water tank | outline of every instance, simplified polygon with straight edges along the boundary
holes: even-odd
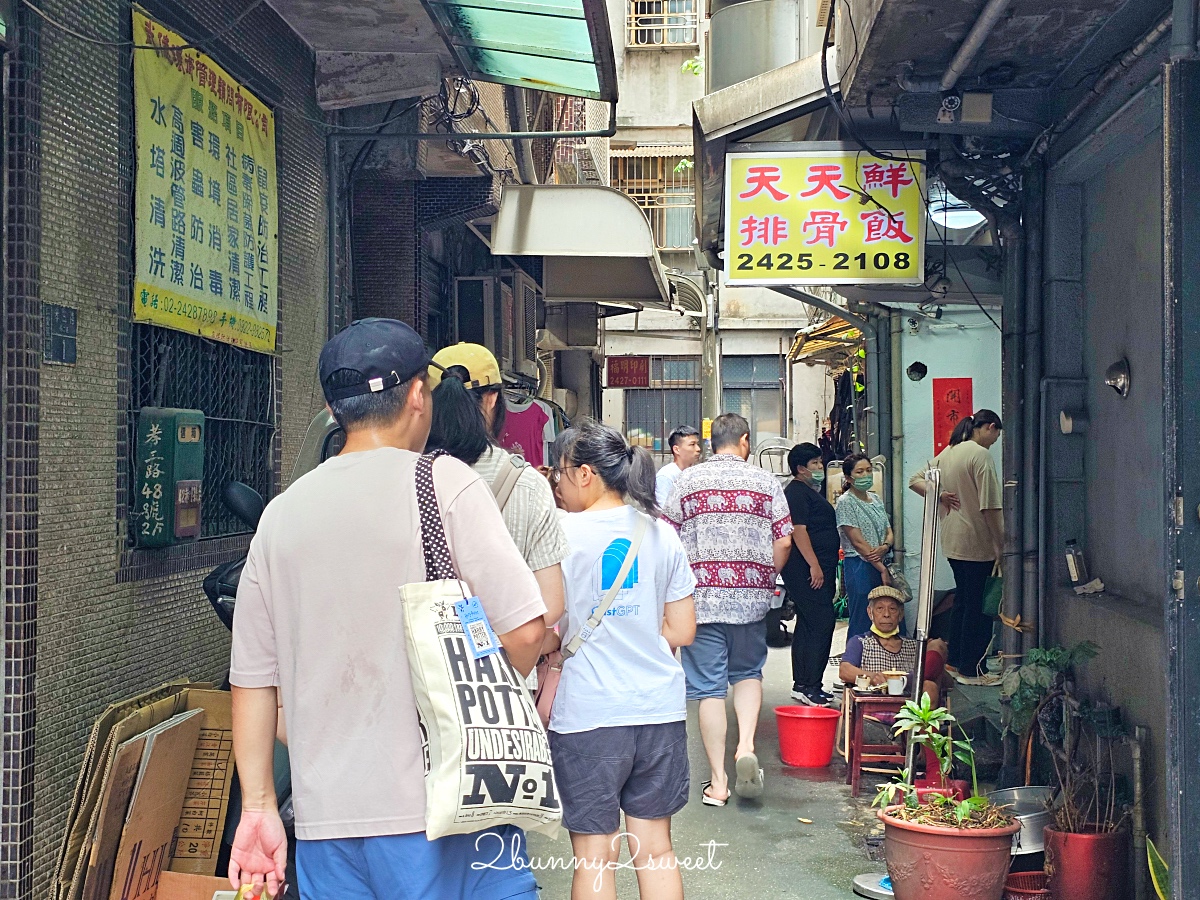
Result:
[[[741,0],[715,11],[710,19],[709,48],[707,66],[709,92],[713,92],[790,63],[820,51],[825,29],[817,25],[818,15],[823,0]]]

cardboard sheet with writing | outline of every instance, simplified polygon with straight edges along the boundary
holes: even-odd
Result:
[[[111,705],[100,716],[93,727],[70,809],[63,843],[60,850],[55,895],[59,900],[77,900],[81,895],[92,842],[96,833],[99,814],[99,800],[109,780],[111,770],[119,745],[183,710],[186,701],[182,694],[190,684],[185,680],[178,680]]]
[[[170,849],[182,807],[202,722],[202,711],[194,710],[179,714],[146,735],[141,767],[120,841],[109,898],[113,900],[153,900],[157,891],[159,876],[170,857]]]
[[[183,808],[179,820],[176,844],[170,866],[171,871],[203,875],[215,874],[222,835],[227,814],[233,774],[232,755],[232,721],[231,694],[223,691],[188,691],[188,709],[204,709],[204,719],[191,768]]]

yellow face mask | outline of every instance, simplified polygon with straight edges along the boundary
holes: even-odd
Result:
[[[898,627],[889,632],[884,632],[878,629],[876,625],[872,624],[870,630],[874,634],[880,638],[887,639],[895,637],[899,635],[900,631]]]

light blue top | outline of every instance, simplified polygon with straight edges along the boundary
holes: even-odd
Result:
[[[860,556],[841,526],[851,526],[859,529],[864,539],[872,546],[878,546],[884,542],[889,526],[889,522],[885,506],[876,494],[868,492],[869,503],[859,500],[852,491],[847,491],[838,500],[836,508],[836,518],[843,552],[847,556]]]

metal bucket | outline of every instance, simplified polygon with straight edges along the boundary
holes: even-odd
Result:
[[[1042,852],[1044,848],[1043,828],[1051,822],[1051,811],[1046,807],[1052,795],[1052,789],[1047,786],[1025,786],[990,792],[986,798],[994,804],[1009,807],[1009,811],[1021,825],[1020,831],[1013,836],[1013,847],[1012,852],[1014,856]]]

